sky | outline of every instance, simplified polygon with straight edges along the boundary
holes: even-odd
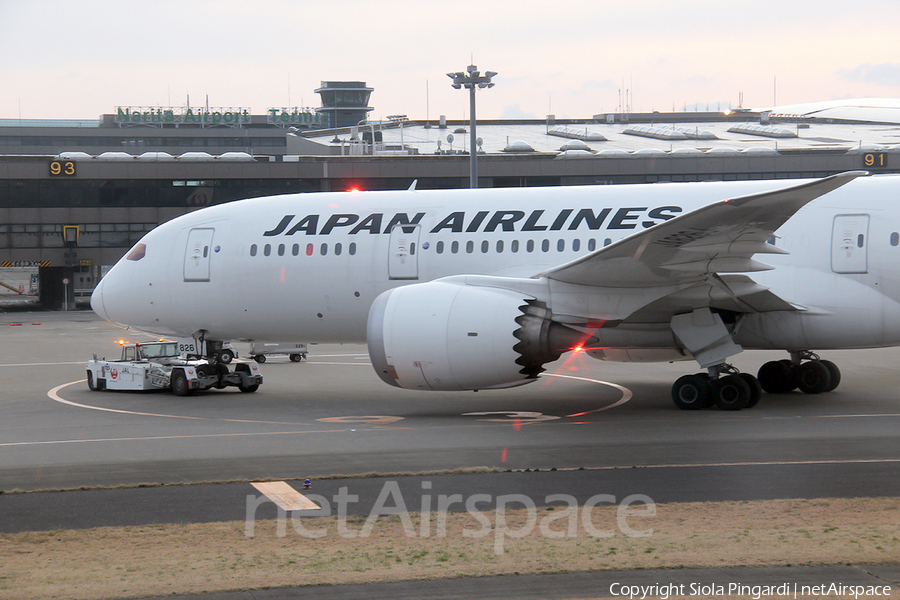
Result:
[[[610,2],[605,0],[201,0],[78,0],[0,0],[0,119],[94,119],[123,107],[203,105],[250,108],[253,114],[264,114],[269,107],[321,106],[316,90],[324,80],[365,82],[373,89],[371,118],[405,113],[412,119],[467,119],[469,106],[466,90],[454,90],[446,74],[475,63],[481,71],[496,71],[495,87],[477,92],[477,118],[590,118],[596,114],[619,111],[626,100],[633,112],[764,107],[847,98],[900,97],[900,4],[897,0],[837,1],[778,0],[774,1],[640,0]]]

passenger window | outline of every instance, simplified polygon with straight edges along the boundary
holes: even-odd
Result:
[[[442,254],[444,250],[444,242],[442,241],[438,241],[436,245],[436,250],[437,254]]]
[[[900,245],[900,235],[896,232],[895,232],[891,234],[890,241],[891,246],[897,247],[896,246]]]
[[[481,246],[481,252],[486,254],[489,250],[489,243],[487,240],[483,240]]]
[[[278,249],[278,256],[284,256],[285,252],[285,245],[283,244],[279,244]]]
[[[327,243],[322,243],[320,247],[320,254],[323,256],[327,255],[327,251],[328,247]]]
[[[514,240],[511,244],[511,250],[513,253],[517,253],[519,249],[519,242],[518,240]]]
[[[504,243],[502,240],[498,240],[496,244],[496,249],[497,253],[502,253],[503,251]]]
[[[474,251],[474,242],[470,240],[470,241],[467,242],[466,247],[466,252],[470,254]]]
[[[294,243],[292,247],[292,255],[294,256],[298,256],[299,254],[299,244]]]
[[[596,240],[592,238],[588,240],[588,251],[592,252],[596,250]]]
[[[451,252],[454,254],[458,253],[459,249],[459,245],[458,241],[453,241],[451,245]]]
[[[415,243],[411,243],[410,246],[410,254],[411,256],[415,255],[416,249]]]
[[[561,239],[559,239],[557,245],[557,251],[562,253],[565,249],[565,240]]]
[[[250,256],[254,258],[257,254],[258,249],[256,244],[252,244],[250,248]]]
[[[312,243],[308,243],[307,246],[306,251],[306,255],[308,256],[312,256],[314,251],[314,247]]]
[[[526,244],[526,251],[530,253],[534,251],[534,246],[535,248],[534,241],[532,240],[528,240]]]
[[[604,241],[604,247],[610,245],[612,242],[613,241],[609,238],[606,238]]]
[[[572,243],[572,250],[576,252],[580,250],[580,241],[579,239],[575,239]]]
[[[549,250],[549,240],[545,239],[544,239],[541,246],[542,252],[548,252]]]
[[[337,255],[341,255],[342,251],[342,244],[340,243],[336,243],[334,247],[334,254]]]
[[[355,255],[356,253],[356,244],[357,243],[353,242],[349,245],[349,254],[351,255]]]
[[[270,256],[271,252],[271,246],[270,244],[266,244],[264,247],[264,254],[266,257]]]

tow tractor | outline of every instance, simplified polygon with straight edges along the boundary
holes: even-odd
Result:
[[[176,396],[187,396],[196,391],[235,386],[242,392],[255,392],[262,383],[262,376],[256,363],[239,363],[232,372],[223,362],[206,358],[196,349],[204,347],[205,342],[197,343],[194,339],[189,338],[171,342],[123,343],[121,358],[116,360],[97,359],[96,353],[86,366],[88,387],[92,390],[141,390],[170,389]],[[220,352],[215,352],[212,356],[218,356]]]

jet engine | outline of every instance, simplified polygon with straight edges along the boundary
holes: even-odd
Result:
[[[437,281],[395,288],[379,295],[370,309],[367,328],[368,349],[374,368],[383,381],[394,386],[410,389],[453,391],[511,387],[534,381],[543,370],[543,365],[559,358],[562,353],[584,342],[585,334],[550,320],[550,312],[544,303],[526,294],[507,289]]]

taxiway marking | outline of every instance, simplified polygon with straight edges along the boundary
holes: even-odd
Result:
[[[59,396],[58,392],[64,388],[72,385],[84,383],[85,380],[78,380],[57,386],[48,391],[48,397],[57,402],[75,407],[105,412],[142,416],[191,420],[257,424],[284,425],[308,425],[308,423],[302,422],[285,422],[242,419],[228,419],[199,417],[183,415],[177,415],[132,411],[87,405],[67,400]]]
[[[284,481],[277,481],[273,482],[252,482],[251,485],[264,495],[281,509],[286,511],[321,510],[320,506],[292,487]]]
[[[344,416],[315,419],[320,422],[333,423],[358,423],[376,425],[384,425],[394,423],[403,420],[405,417],[380,415],[365,415],[361,416]]]
[[[0,443],[0,447],[27,446],[56,445],[85,443],[154,441],[163,440],[196,439],[232,437],[245,437],[308,434],[329,433],[346,433],[347,429],[323,430],[298,430],[288,431],[264,432],[244,432],[209,434],[176,435],[110,438],[101,438],[58,440],[27,442],[8,442]]]
[[[550,377],[558,377],[568,379],[590,382],[608,386],[619,390],[622,394],[622,398],[613,404],[588,411],[567,415],[568,418],[583,416],[593,413],[604,411],[621,405],[632,399],[633,393],[627,388],[623,386],[609,382],[576,376],[557,374],[545,374]]]
[[[900,463],[900,458],[888,458],[884,459],[833,459],[786,461],[749,461],[739,462],[667,464],[635,465],[613,465],[593,467],[570,467],[558,468],[559,471],[588,470],[599,470],[654,469],[689,468],[730,467],[779,466],[824,465],[869,464]]]
[[[10,364],[0,364],[0,367],[22,367],[45,366],[72,365],[86,365],[88,361],[75,361],[73,362],[64,362],[32,363]]]

